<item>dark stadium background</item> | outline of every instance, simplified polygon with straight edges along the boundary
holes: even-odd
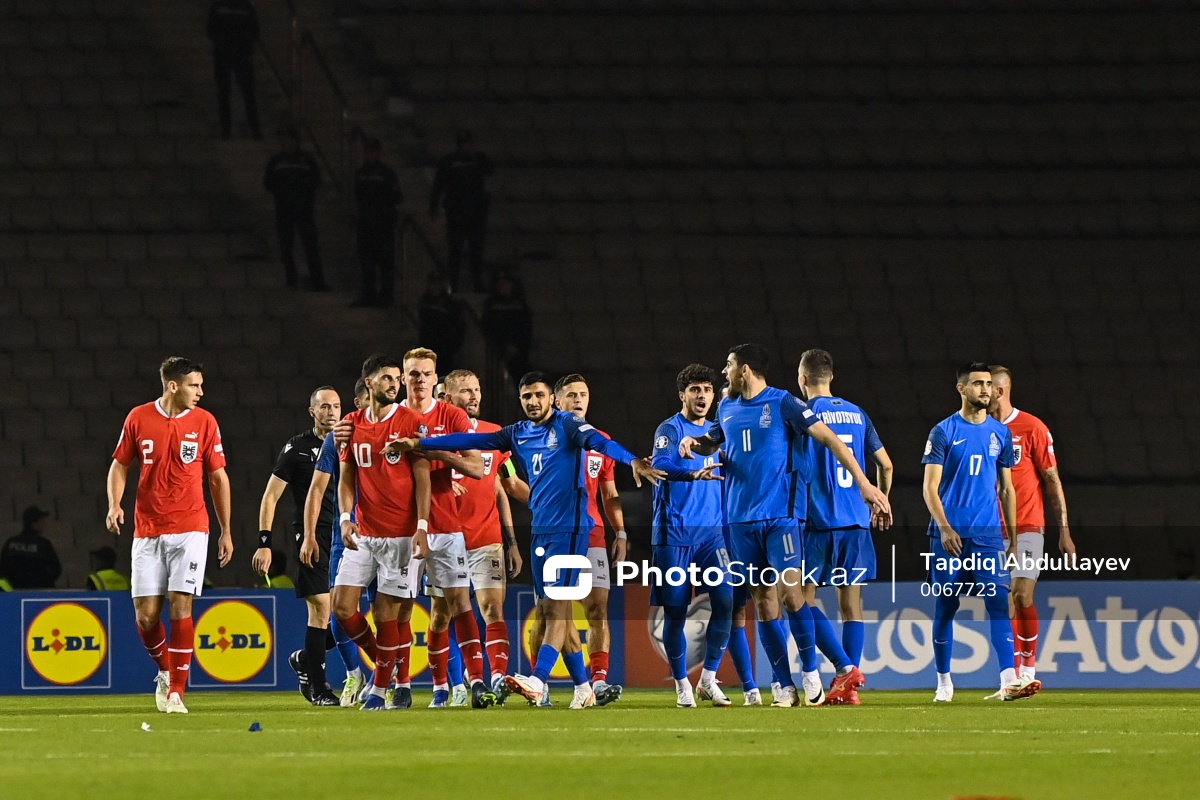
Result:
[[[800,352],[819,345],[836,358],[835,390],[868,408],[896,465],[897,533],[876,538],[883,559],[896,541],[901,577],[918,578],[926,517],[918,486],[922,442],[931,425],[956,410],[953,365],[980,358],[1012,368],[1016,405],[1043,417],[1054,433],[1080,554],[1134,558],[1129,578],[1174,578],[1177,559],[1195,550],[1200,436],[1200,270],[1200,10],[1178,0],[567,0],[258,1],[264,44],[255,58],[266,143],[249,138],[235,91],[233,140],[219,139],[204,4],[193,0],[0,0],[0,518],[12,530],[27,504],[50,509],[68,586],[82,586],[89,550],[104,543],[104,475],[125,412],[158,396],[157,363],[175,353],[206,363],[206,406],[221,422],[230,463],[237,553],[229,570],[209,569],[217,585],[248,585],[258,502],[276,451],[306,423],[306,396],[317,384],[334,383],[346,401],[363,356],[418,345],[414,309],[426,274],[444,261],[443,229],[425,213],[433,164],[465,126],[494,161],[487,261],[518,272],[534,314],[533,365],[554,374],[583,371],[593,388],[591,420],[637,452],[648,453],[655,424],[676,410],[674,374],[692,360],[719,367],[731,343],[759,340],[775,355],[771,383],[791,389]],[[327,175],[317,214],[332,295],[285,290],[261,177],[275,126],[295,122]],[[358,165],[362,134],[379,137],[408,198],[396,235],[402,303],[392,311],[346,308],[357,286],[348,174]],[[485,384],[485,417],[507,423],[518,416],[510,380],[478,328],[482,295],[465,295],[473,310],[458,365],[476,369]],[[648,492],[624,499],[635,541],[648,518]]]

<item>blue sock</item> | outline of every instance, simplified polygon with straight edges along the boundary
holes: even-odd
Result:
[[[590,683],[588,673],[583,657],[582,651],[577,651],[573,653],[563,653],[563,659],[565,664],[575,685],[579,686]]]
[[[785,628],[773,620],[759,623],[759,636],[765,652],[771,665],[773,675],[776,682],[784,686],[794,686],[790,672],[786,642]]]
[[[711,612],[706,634],[706,650],[703,668],[716,671],[721,663],[730,637],[732,622],[732,587],[722,587],[711,588],[709,595]]]
[[[865,631],[865,625],[863,621],[851,621],[842,622],[842,643],[848,658],[853,665],[860,666],[864,647]]]
[[[449,627],[448,677],[451,687],[465,682],[461,652],[456,637],[455,626],[452,621]]]
[[[681,680],[687,677],[687,649],[684,630],[687,616],[687,607],[681,606],[664,606],[663,610],[665,615],[663,634],[664,646],[667,656],[672,676],[675,680]]]
[[[1014,668],[1015,656],[1013,634],[1011,622],[1008,616],[1008,592],[1007,587],[999,587],[994,597],[985,597],[985,608],[989,618],[990,638],[998,659],[1000,670]]]
[[[799,653],[802,672],[811,672],[817,670],[819,661],[816,647],[815,626],[812,613],[809,606],[804,605],[795,612],[786,612],[789,621],[792,636],[796,643]]]
[[[335,619],[331,617],[331,626],[337,650],[344,664],[347,674],[357,670],[361,671],[363,667],[357,645],[349,637]]]
[[[805,606],[810,610],[814,624],[816,644],[820,652],[826,656],[839,672],[851,663],[831,623],[821,609],[814,605]]]
[[[935,668],[938,674],[949,674],[953,647],[953,618],[959,607],[959,601],[957,597],[936,597],[933,625],[933,647],[935,659]]]
[[[732,628],[728,644],[728,650],[742,684],[743,691],[749,691],[758,688],[754,677],[751,655],[745,625]]]
[[[550,645],[542,644],[539,650],[533,675],[544,683],[548,682],[550,674],[558,660],[559,655],[559,651]]]

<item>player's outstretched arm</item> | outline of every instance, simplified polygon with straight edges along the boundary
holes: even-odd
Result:
[[[479,450],[468,450],[459,452],[432,450],[419,450],[419,455],[422,459],[441,461],[455,471],[472,478],[481,479],[484,473],[482,454]]]
[[[300,561],[309,567],[314,567],[319,561],[320,551],[316,537],[316,528],[325,494],[331,479],[331,474],[319,470],[314,470],[313,477],[307,492],[304,506],[303,523],[304,536],[300,552]]]
[[[942,545],[948,554],[955,556],[961,554],[962,546],[961,539],[950,525],[940,498],[939,491],[944,467],[940,464],[926,464],[923,481],[923,496],[928,509],[939,531]]]
[[[231,532],[231,495],[230,482],[225,468],[221,467],[209,473],[209,484],[214,506],[221,531],[218,541],[218,565],[223,568],[229,564],[232,558],[234,550]]]
[[[127,482],[128,474],[128,467],[115,459],[111,463],[106,482],[106,486],[108,501],[108,511],[106,515],[106,528],[115,535],[120,535],[120,527],[124,522],[124,515],[121,503]]]
[[[502,477],[500,483],[509,497],[528,506],[531,491],[529,485],[515,473],[514,474]]]
[[[278,502],[287,488],[288,484],[272,473],[260,501],[259,516],[259,545],[253,554],[252,567],[259,575],[267,575],[272,561],[272,555],[270,543],[274,517]]]
[[[1015,555],[1017,546],[1016,507],[1016,494],[1011,475],[1011,467],[1001,467],[998,471],[998,490],[1003,518],[1009,541],[1008,548],[1010,555]]]
[[[643,479],[649,482],[653,485],[657,486],[659,482],[667,477],[665,472],[654,467],[649,458],[635,459],[630,462],[636,486],[640,489]]]
[[[701,437],[696,437],[686,436],[681,439],[678,450],[680,457],[685,458],[690,458],[696,455],[703,456],[708,456],[714,454],[719,448],[719,444],[707,434]]]

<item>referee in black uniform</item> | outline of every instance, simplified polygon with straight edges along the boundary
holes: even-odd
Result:
[[[288,661],[299,677],[301,693],[315,706],[339,706],[339,699],[326,684],[325,657],[330,619],[329,568],[335,486],[331,484],[324,496],[317,527],[320,554],[312,566],[305,565],[298,556],[303,539],[303,519],[304,505],[322,443],[342,415],[340,399],[333,387],[323,385],[311,394],[309,412],[314,422],[313,427],[289,439],[280,452],[261,501],[259,513],[260,531],[259,546],[254,555],[252,568],[265,575],[271,566],[271,533],[277,504],[289,485],[296,512],[291,527],[298,568],[296,595],[305,599],[308,606],[308,619],[303,650],[292,653]]]

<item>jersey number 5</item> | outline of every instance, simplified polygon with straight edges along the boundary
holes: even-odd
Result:
[[[851,473],[843,466],[839,462],[836,471],[836,478],[838,486],[842,488],[848,488],[852,487],[854,483],[854,479]],[[850,448],[853,443],[853,434],[838,434],[838,438]]]

